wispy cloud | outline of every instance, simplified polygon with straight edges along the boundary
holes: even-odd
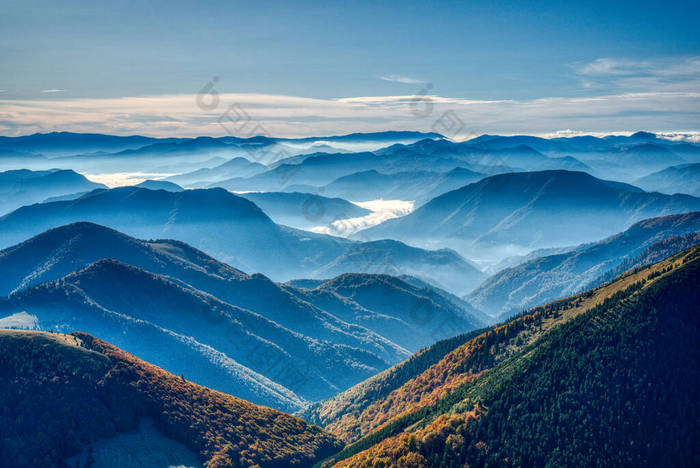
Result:
[[[405,76],[399,75],[385,75],[378,78],[384,81],[400,83],[409,84],[422,84],[426,83],[426,81]]]
[[[60,89],[44,89],[46,90],[42,90],[39,92],[46,94],[61,93],[65,91],[66,90]]]
[[[573,68],[575,72],[581,79],[582,85],[586,88],[603,88],[630,91],[700,91],[700,57],[674,57],[668,58],[641,60],[636,60],[609,58],[599,58],[590,62],[574,64]]]
[[[582,75],[591,76],[616,76],[638,74],[649,68],[649,62],[617,59],[609,58],[599,58],[590,62],[582,64],[576,67],[578,73]]]
[[[140,134],[160,136],[226,135],[232,128],[220,125],[226,121],[228,107],[234,104],[245,111],[253,123],[244,133],[233,128],[233,134],[246,137],[250,132],[275,136],[319,136],[363,131],[406,130],[435,131],[445,134],[443,124],[457,122],[459,127],[451,137],[459,139],[482,133],[517,134],[549,134],[561,129],[572,129],[567,132],[604,133],[631,131],[640,129],[692,134],[700,129],[700,84],[690,80],[678,81],[678,76],[690,75],[697,62],[688,61],[668,70],[656,70],[655,79],[662,80],[669,72],[676,81],[675,86],[640,85],[637,81],[633,89],[612,90],[606,89],[593,95],[581,97],[545,97],[527,100],[477,100],[443,96],[365,96],[323,99],[281,95],[220,93],[219,104],[214,109],[204,110],[197,106],[195,94],[164,95],[114,98],[84,98],[20,100],[0,99],[0,134],[13,135],[52,131],[99,132],[114,134]],[[640,77],[619,74],[620,65],[605,63],[596,72],[629,79]],[[414,112],[417,100],[421,101],[427,111],[419,113]]]

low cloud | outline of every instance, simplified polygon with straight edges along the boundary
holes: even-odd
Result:
[[[44,89],[46,90],[42,90],[39,92],[46,94],[61,93],[65,91],[66,90],[60,89]]]
[[[354,202],[355,204],[373,212],[365,216],[334,221],[329,226],[320,226],[312,229],[313,232],[321,233],[344,237],[348,237],[359,231],[379,224],[387,220],[410,214],[414,209],[414,202],[401,200],[375,200],[364,202]]]

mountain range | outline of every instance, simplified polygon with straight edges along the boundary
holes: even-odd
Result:
[[[654,218],[636,223],[623,232],[594,243],[585,244],[571,249],[567,252],[535,258],[514,267],[507,268],[493,275],[464,298],[477,308],[494,314],[498,317],[503,318],[539,304],[546,303],[598,285],[594,280],[629,260],[635,258],[647,248],[656,243],[672,236],[681,236],[700,232],[700,212]]]
[[[318,192],[355,201],[369,201],[378,199],[399,200],[412,200],[419,205],[437,196],[481,179],[486,175],[459,167],[446,172],[417,171],[399,172],[386,174],[378,172],[374,169],[355,173],[341,177],[320,188]]]
[[[355,274],[324,282],[313,290],[277,284],[258,274],[252,276],[230,267],[181,242],[168,240],[142,241],[93,223],[78,223],[54,229],[0,252],[0,268],[6,273],[0,283],[0,294],[9,296],[0,303],[3,318],[29,314],[39,329],[82,330],[98,334],[125,349],[177,374],[186,372],[193,380],[256,402],[287,410],[298,408],[305,401],[322,399],[407,357],[412,352],[450,334],[479,327],[483,324],[468,304],[446,299],[450,294],[426,285],[415,286],[393,277]]]
[[[5,464],[12,467],[30,464],[93,463],[110,458],[132,456],[158,464],[237,466],[375,466],[379,461],[399,466],[505,465],[510,466],[564,464],[572,460],[584,465],[666,464],[685,466],[695,457],[693,431],[698,402],[692,397],[700,379],[697,372],[700,356],[694,343],[700,324],[696,313],[700,249],[695,246],[648,266],[628,271],[598,288],[528,311],[504,323],[439,341],[400,363],[331,398],[300,411],[299,415],[322,430],[294,417],[195,384],[163,370],[86,333],[69,334],[5,330],[0,332],[0,357],[5,364],[0,379],[13,384],[2,385],[2,443]],[[356,295],[349,276],[308,286],[354,296],[365,303],[375,296]],[[80,270],[76,286],[91,290],[91,278]],[[91,265],[87,270],[116,262],[110,260]],[[372,278],[376,281],[397,281],[390,278]],[[554,423],[563,430],[552,431]]]
[[[456,281],[476,285],[484,275],[457,254],[403,247],[400,242],[386,241],[380,244],[359,242],[298,230],[275,224],[263,211],[250,201],[221,189],[191,190],[172,192],[132,187],[121,187],[109,190],[93,191],[74,200],[52,202],[23,207],[0,218],[0,231],[4,234],[0,241],[0,248],[8,247],[54,227],[80,221],[89,221],[108,226],[140,238],[170,237],[183,241],[245,271],[260,272],[282,281],[297,278],[317,278],[328,279],[338,263],[342,262],[346,268],[343,272],[399,273],[416,275],[442,287],[441,278],[447,273]],[[465,288],[460,288],[456,293],[466,293]]]
[[[696,444],[700,358],[697,344],[700,265],[700,143],[643,132],[621,135],[552,138],[488,135],[457,142],[437,133],[385,132],[301,138],[235,137],[156,138],[60,132],[1,138],[0,183],[0,466],[364,467],[696,466],[700,457]]]
[[[501,256],[506,248],[523,251],[544,247],[555,247],[587,242],[605,237],[625,229],[635,222],[652,217],[700,210],[700,199],[687,195],[668,195],[646,192],[631,185],[598,179],[583,172],[561,171],[540,171],[499,174],[487,178],[435,198],[404,217],[389,220],[359,233],[365,238],[374,239],[393,238],[426,248],[450,247],[471,258],[488,255]]]
[[[43,171],[34,171],[23,169],[0,172],[0,215],[8,213],[22,206],[41,202],[48,198],[84,192],[99,188],[107,188],[104,185],[92,182],[82,175],[70,170],[60,170],[56,169]]]
[[[266,170],[266,166],[262,164],[250,161],[243,157],[235,157],[218,166],[211,168],[202,168],[194,171],[169,177],[166,180],[179,184],[190,186],[203,186],[233,177],[250,177]]]
[[[357,148],[372,150],[394,143],[409,143],[426,138],[442,138],[440,134],[415,132],[394,132],[364,133],[327,137],[291,138],[276,138],[261,136],[245,138],[235,137],[155,138],[139,136],[124,136],[62,132],[55,132],[12,137],[0,137],[0,168],[19,166],[35,169],[47,169],[51,167],[70,168],[83,171],[100,172],[120,172],[127,166],[133,171],[175,173],[190,172],[207,167],[212,168],[232,159],[243,157],[258,163],[273,163],[278,160],[298,154],[323,149],[332,152],[351,150]]]
[[[636,180],[633,184],[647,191],[654,191],[668,194],[683,193],[695,196],[700,196],[700,162],[693,164],[686,164],[669,167]]]
[[[696,370],[700,357],[695,343],[700,324],[696,311],[700,250],[693,248],[643,269],[628,272],[603,286],[527,312],[491,328],[439,342],[402,363],[330,399],[299,413],[307,420],[319,425],[348,443],[344,450],[324,461],[326,466],[361,467],[383,462],[398,466],[544,466],[548,464],[587,466],[646,466],[691,464],[697,454],[693,437],[698,403],[694,396],[700,377]]]
[[[337,220],[365,216],[371,213],[371,211],[349,202],[341,198],[331,198],[316,194],[297,192],[251,192],[239,194],[243,198],[248,199],[259,207],[276,223],[300,229],[310,230],[315,227],[328,225]]]

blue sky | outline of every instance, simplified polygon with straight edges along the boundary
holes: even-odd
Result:
[[[264,123],[268,132],[286,135],[384,129],[399,125],[403,128],[430,130],[443,112],[453,109],[473,132],[544,133],[567,129],[588,132],[637,130],[700,131],[700,35],[697,20],[700,15],[699,2],[421,2],[415,1],[393,2],[181,2],[39,2],[1,1],[0,28],[0,134],[20,134],[43,130],[96,130],[114,133],[175,134],[185,132],[221,133],[214,121],[230,104],[243,105],[252,118]],[[435,95],[438,110],[427,119],[407,114],[395,96]],[[193,108],[193,96],[214,77],[219,78],[214,87],[221,97],[221,106],[211,111]],[[604,97],[608,107],[594,106],[600,120],[589,114],[576,100]],[[619,97],[642,93],[633,103]],[[366,97],[389,97],[367,105]],[[552,112],[541,109],[548,101]]]

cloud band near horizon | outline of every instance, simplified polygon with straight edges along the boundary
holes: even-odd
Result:
[[[281,95],[228,93],[207,96],[187,94],[113,98],[77,98],[22,100],[0,100],[0,135],[15,136],[40,132],[61,131],[158,136],[174,136],[223,135],[249,136],[257,134],[280,137],[319,136],[357,132],[396,130],[436,131],[458,140],[485,133],[547,135],[567,128],[582,133],[607,133],[643,130],[663,132],[700,132],[700,92],[684,90],[666,90],[656,92],[630,92],[584,97],[548,97],[530,100],[473,100],[440,96],[378,96],[323,99]]]

